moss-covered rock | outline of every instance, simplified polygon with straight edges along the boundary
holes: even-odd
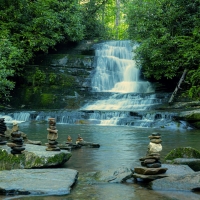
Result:
[[[69,160],[72,155],[71,153],[65,150],[57,151],[46,151],[46,147],[44,146],[40,146],[36,145],[26,144],[26,148],[24,152],[22,154],[14,155],[10,153],[10,149],[11,148],[6,145],[2,145],[0,149],[0,161],[1,159],[0,166],[0,170],[23,169],[38,168],[54,167],[63,165],[63,164]]]
[[[171,151],[166,155],[165,160],[173,160],[177,158],[200,158],[200,152],[197,150],[191,147],[182,147],[174,149]]]

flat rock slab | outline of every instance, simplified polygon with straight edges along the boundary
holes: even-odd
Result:
[[[187,165],[192,169],[195,171],[200,171],[200,159],[190,158],[177,158],[173,160],[173,164]]]
[[[39,168],[52,167],[60,166],[62,165],[69,160],[72,155],[69,151],[65,150],[55,151],[46,151],[47,146],[40,146],[31,144],[27,144],[23,147],[25,147],[25,150],[21,153],[23,154],[18,154],[14,155],[10,153],[11,149],[11,148],[6,145],[1,145],[0,148],[0,161],[1,159],[0,166],[0,170],[21,169]]]
[[[153,175],[144,175],[136,173],[133,174],[133,177],[137,179],[138,178],[140,178],[144,180],[153,180],[162,178],[174,175],[182,175],[190,173],[194,173],[194,172],[189,166],[185,165],[178,165],[166,164],[162,164],[162,168],[167,168],[168,170],[164,173]]]
[[[200,172],[193,172],[195,173],[191,173],[182,175],[172,175],[172,176],[157,180],[154,181],[150,184],[152,189],[156,190],[179,191],[199,191],[200,185]],[[200,200],[200,195],[199,198]]]
[[[58,169],[50,168],[52,169],[23,169],[9,170],[1,171],[0,174],[0,194],[7,195],[43,195],[62,195],[69,194],[71,189],[73,185],[76,181],[78,177],[78,173],[76,170],[70,169],[66,169],[62,168]]]

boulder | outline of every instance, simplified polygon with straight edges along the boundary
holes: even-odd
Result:
[[[119,169],[115,170],[114,169],[103,172],[97,172],[94,174],[94,178],[98,180],[99,181],[114,183],[119,183],[124,182],[128,179],[132,178],[133,171],[130,169],[126,167],[120,167]]]
[[[180,112],[178,116],[175,116],[176,119],[180,120],[184,120],[188,122],[193,126],[199,129],[200,127],[200,109],[197,109],[193,110]]]
[[[191,147],[182,147],[174,149],[171,151],[166,155],[165,160],[173,160],[177,158],[200,158],[200,152],[197,150]]]
[[[11,149],[11,148],[6,145],[1,145],[0,148],[0,161],[1,159],[0,166],[0,170],[20,169],[41,168],[54,167],[63,165],[63,164],[69,160],[72,155],[69,151],[65,150],[57,151],[45,151],[46,147],[38,145],[27,144],[23,147],[25,147],[25,150],[21,153],[23,154],[14,155],[10,153]]]
[[[72,187],[76,181],[78,176],[78,172],[76,170],[70,169],[61,168],[59,169],[54,168],[52,169],[21,169],[9,170],[5,170],[0,173],[0,194],[7,195],[43,195],[64,195],[69,194]]]

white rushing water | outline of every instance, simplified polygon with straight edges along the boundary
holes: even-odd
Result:
[[[138,45],[132,45],[130,41],[112,41],[99,44],[96,45],[95,55],[96,57],[96,67],[95,72],[92,78],[92,85],[93,91],[98,92],[106,92],[129,93],[147,93],[154,92],[151,85],[148,81],[142,81],[140,78],[140,69],[136,67],[136,63],[133,59],[134,54],[133,51]]]
[[[96,67],[92,79],[92,87],[94,92],[109,92],[114,93],[109,98],[105,99],[101,99],[95,102],[90,103],[90,102],[85,105],[81,110],[132,110],[130,109],[144,110],[148,107],[161,102],[155,98],[155,94],[150,94],[143,97],[138,94],[150,93],[154,92],[151,84],[147,81],[143,81],[140,77],[140,69],[136,65],[135,59],[133,61],[134,54],[134,50],[137,46],[136,44],[132,45],[131,41],[111,41],[98,44],[95,47],[95,63]],[[135,95],[132,94],[135,93]]]

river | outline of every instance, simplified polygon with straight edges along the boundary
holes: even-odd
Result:
[[[162,160],[170,150],[179,147],[187,147],[189,146],[200,150],[200,130],[188,130],[184,129],[180,130],[147,128],[138,128],[127,126],[108,126],[86,125],[77,125],[57,124],[59,136],[57,141],[64,144],[69,134],[75,143],[78,134],[80,134],[86,142],[87,141],[101,144],[100,148],[92,148],[84,147],[72,151],[72,156],[69,161],[65,163],[63,167],[77,170],[79,173],[78,183],[74,186],[69,195],[61,196],[18,196],[8,197],[1,196],[0,198],[6,200],[11,199],[42,200],[112,200],[155,200],[159,199],[166,200],[173,200],[177,199],[184,200],[189,198],[195,200],[200,199],[200,195],[195,193],[173,192],[170,191],[166,192],[149,190],[144,183],[135,183],[133,180],[126,183],[99,183],[94,180],[91,175],[93,172],[110,170],[112,169],[117,170],[119,167],[124,166],[132,169],[135,167],[140,166],[139,158],[145,156],[149,142],[148,136],[154,132],[159,132],[162,137],[162,141],[163,150],[161,154]],[[19,123],[19,128],[22,132],[26,133],[29,139],[34,140],[40,140],[44,144],[47,140],[47,133],[48,123],[40,124],[28,122]]]

